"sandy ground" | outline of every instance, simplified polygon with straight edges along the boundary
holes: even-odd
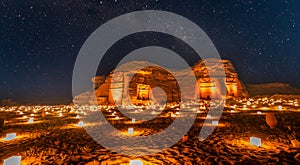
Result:
[[[0,162],[11,156],[22,155],[22,164],[129,164],[129,161],[135,159],[141,160],[145,164],[300,164],[300,150],[296,140],[300,141],[300,111],[286,111],[275,112],[278,123],[275,129],[270,129],[266,123],[264,113],[260,115],[253,111],[246,111],[233,113],[225,110],[218,125],[210,136],[205,140],[200,142],[197,138],[204,121],[206,113],[199,113],[193,126],[187,134],[188,139],[183,139],[171,147],[161,152],[151,155],[138,157],[122,155],[107,149],[101,146],[90,137],[83,128],[75,125],[80,121],[76,117],[75,113],[70,114],[64,113],[62,117],[50,114],[43,118],[38,112],[35,117],[35,123],[31,124],[26,124],[27,119],[21,117],[26,114],[29,118],[30,113],[20,115],[13,112],[0,112],[1,117],[5,118],[5,125],[1,131],[1,138],[5,137],[6,133],[16,132],[19,138],[9,141],[0,140]],[[123,119],[113,123],[115,127],[123,131],[127,129],[129,125],[140,132],[140,136],[145,136],[162,130],[173,121],[169,118],[162,117],[155,120],[150,124],[141,123],[137,123],[133,125],[127,120]],[[261,138],[262,142],[262,147],[251,146],[248,141],[252,136]]]

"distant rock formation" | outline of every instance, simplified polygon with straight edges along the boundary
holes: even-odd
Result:
[[[175,71],[170,69],[169,71],[144,61],[134,61],[122,65],[112,72],[105,78],[102,76],[97,76],[91,79],[93,80],[95,89],[88,91],[77,96],[73,100],[74,103],[83,104],[127,104],[130,102],[136,104],[144,104],[150,101],[156,101],[179,102],[183,99],[189,99],[193,100],[201,98],[206,99],[211,99],[212,97],[220,94],[219,87],[220,89],[220,79],[226,83],[227,97],[236,97],[241,98],[248,97],[248,93],[242,82],[238,79],[238,75],[235,70],[232,64],[229,60],[205,59],[205,61],[201,61],[194,66],[185,70]],[[192,91],[188,85],[179,86],[178,82],[175,77],[180,78],[180,82],[184,82],[185,84],[189,84],[193,77],[196,89],[192,89]],[[223,68],[225,72],[225,78],[220,76]],[[181,98],[181,94],[184,94],[190,98]],[[135,70],[136,67],[144,68],[138,71]],[[162,92],[152,92],[158,89]],[[208,71],[213,74],[210,76]],[[123,97],[129,95],[129,98]]]
[[[17,102],[12,100],[13,99],[3,99],[0,103],[0,105],[5,106],[13,106],[17,105]]]
[[[300,89],[299,89],[288,84],[278,83],[270,83],[266,84],[247,84],[246,87],[248,91],[250,96],[264,96],[281,95],[300,95]]]

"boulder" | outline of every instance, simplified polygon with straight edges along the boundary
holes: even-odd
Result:
[[[275,113],[266,113],[266,122],[272,130],[273,129],[275,128],[277,124],[277,120],[274,114]]]

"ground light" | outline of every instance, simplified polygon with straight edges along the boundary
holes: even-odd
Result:
[[[5,141],[12,140],[17,138],[16,133],[10,133],[6,134],[6,137],[4,139]]]
[[[20,165],[21,163],[21,156],[13,156],[9,158],[4,160],[4,165]]]

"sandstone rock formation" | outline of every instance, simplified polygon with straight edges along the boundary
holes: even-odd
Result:
[[[144,61],[134,61],[122,65],[112,72],[105,78],[102,76],[97,76],[92,79],[95,89],[86,92],[79,95],[74,98],[73,102],[81,104],[131,104],[143,104],[151,102],[179,102],[183,100],[193,100],[201,98],[204,99],[211,99],[212,96],[219,95],[220,80],[225,82],[226,85],[227,97],[237,97],[241,98],[249,96],[243,84],[238,78],[238,76],[231,62],[227,60],[218,61],[217,59],[205,59],[205,61],[201,61],[194,66],[187,69],[178,71],[178,70],[165,69]],[[223,67],[225,72],[225,77],[221,77]],[[143,68],[137,71],[135,68]],[[208,71],[212,71],[210,76]],[[194,84],[194,89],[190,84]]]
[[[202,89],[201,98],[205,98],[207,95],[211,95],[213,91],[214,92],[218,92],[216,91],[211,90],[211,88],[205,89],[208,87],[206,86],[213,87],[218,85],[218,80],[214,81],[214,79],[216,79],[221,76],[220,74],[224,68],[225,73],[226,81],[225,79],[226,84],[227,96],[230,97],[236,97],[241,98],[248,97],[248,93],[246,89],[244,84],[238,79],[238,75],[235,69],[232,64],[229,60],[223,60],[220,62],[224,65],[219,65],[219,61],[215,59],[206,59],[201,61],[193,67],[193,70],[198,80],[200,85],[200,89]],[[212,75],[211,74],[210,76],[208,71],[211,71]]]

